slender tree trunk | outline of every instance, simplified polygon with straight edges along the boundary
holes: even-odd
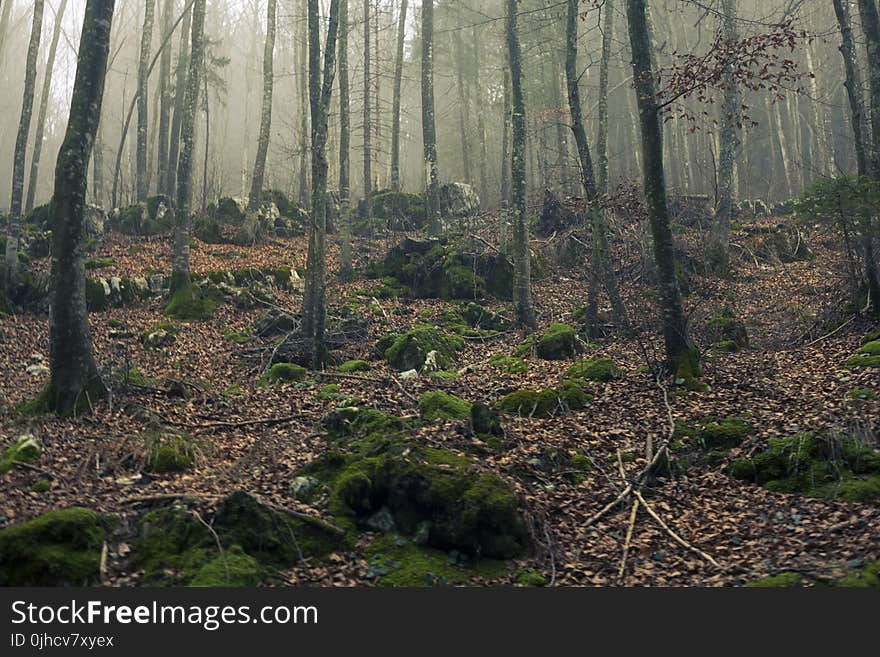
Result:
[[[313,364],[316,369],[323,367],[327,357],[324,332],[326,320],[326,273],[325,250],[326,222],[326,189],[328,165],[326,153],[326,145],[328,130],[328,116],[336,67],[336,44],[339,22],[339,0],[331,0],[328,27],[323,56],[323,81],[321,73],[320,23],[318,13],[319,0],[308,0],[309,62],[309,84],[312,133],[312,205],[306,283],[304,295],[302,328],[305,336],[311,339]],[[369,23],[364,26],[368,32]]]
[[[191,25],[193,17],[193,10],[191,8],[185,11],[180,38],[178,60],[175,77],[176,88],[169,140],[167,176],[163,186],[163,194],[174,202],[177,183],[180,145],[181,129],[185,107],[185,93],[187,85],[187,72],[189,68]]]
[[[67,0],[62,0],[55,16],[53,35],[46,63],[35,135],[25,208],[25,214],[29,214],[33,210],[38,179],[48,106],[48,102],[50,97],[53,72],[62,25],[63,17],[66,10]]]
[[[579,0],[568,0],[568,8],[566,28],[566,51],[565,66],[569,107],[571,118],[571,128],[575,139],[581,170],[581,179],[588,204],[592,230],[592,277],[587,307],[590,327],[598,327],[598,289],[601,285],[606,289],[617,325],[624,328],[628,327],[627,315],[618,290],[615,273],[612,264],[606,215],[600,204],[599,191],[594,175],[594,169],[584,125],[580,93],[577,61],[578,55],[578,32]]]
[[[52,272],[53,290],[49,325],[50,381],[45,400],[47,408],[61,415],[71,415],[106,393],[94,357],[86,307],[84,253],[84,220],[88,165],[100,119],[115,0],[88,0],[85,11],[77,69],[66,135],[57,160],[53,201],[51,212],[52,232]]]
[[[137,137],[137,155],[136,202],[144,202],[149,194],[148,159],[148,70],[155,12],[155,0],[146,0],[145,16],[143,25],[138,74],[138,89],[137,110],[138,114]]]
[[[309,157],[309,101],[308,78],[304,72],[308,70],[308,27],[304,25],[301,37],[301,44],[299,62],[299,93],[301,122],[300,127],[300,160],[299,165],[300,171],[299,200],[301,207],[308,208],[310,204],[309,193],[309,173],[308,169]]]
[[[363,88],[364,99],[363,104],[363,168],[364,202],[368,219],[372,217],[372,111],[371,62],[371,44],[370,0],[363,0],[364,36],[364,55]]]
[[[169,137],[171,117],[171,109],[173,102],[170,96],[169,85],[172,62],[172,47],[167,47],[163,50],[160,62],[159,83],[158,91],[159,101],[158,145],[156,179],[157,193],[163,193],[165,189],[165,182],[168,174],[169,154]],[[165,0],[162,21],[162,34],[167,35],[171,32],[174,16],[174,0]]]
[[[103,151],[104,147],[103,128],[103,121],[100,122],[97,131],[93,151],[93,178],[92,182],[93,188],[93,198],[94,202],[98,207],[103,208],[105,199],[104,162]]]
[[[372,170],[373,178],[372,190],[378,191],[382,189],[381,175],[382,171],[381,160],[381,59],[382,51],[379,36],[380,0],[374,0],[372,27],[374,31],[373,36],[373,44],[374,54],[371,66],[373,73],[372,77],[374,100],[372,108],[374,117],[372,122],[374,134],[371,146],[373,158]]]
[[[602,47],[600,67],[597,147],[597,187],[600,194],[608,194],[608,123],[609,119],[608,112],[609,80],[612,42],[614,37],[614,0],[605,0]]]
[[[473,66],[474,86],[476,96],[475,100],[477,113],[477,133],[480,150],[480,162],[479,166],[480,184],[480,196],[485,199],[488,194],[487,170],[488,160],[483,89],[480,78],[480,68],[482,64],[482,48],[477,26],[475,25],[472,32],[474,48]]]
[[[633,77],[635,81],[642,142],[644,187],[648,216],[653,238],[667,364],[678,378],[688,380],[700,376],[699,353],[690,338],[682,304],[679,286],[675,271],[675,257],[668,213],[664,174],[663,143],[652,65],[651,44],[646,13],[646,0],[625,0],[633,60]]]
[[[203,80],[203,87],[202,91],[203,103],[203,107],[205,115],[205,136],[203,165],[202,176],[202,188],[201,203],[199,209],[202,210],[207,207],[209,175],[210,142],[211,136],[211,124],[209,87],[206,67],[202,74]]]
[[[456,18],[459,24],[452,30],[453,44],[453,50],[455,54],[456,72],[459,107],[459,128],[461,144],[462,170],[464,182],[472,183],[468,131],[470,123],[470,102],[465,75],[465,47],[461,37],[460,10],[457,10]]]
[[[502,100],[503,106],[501,160],[500,174],[501,178],[501,209],[499,233],[500,250],[506,254],[509,249],[509,223],[512,200],[511,177],[510,172],[512,155],[510,145],[510,141],[512,129],[512,109],[509,66],[503,70],[503,89]]]
[[[349,17],[349,0],[340,0],[338,56],[340,98],[339,179],[341,215],[340,236],[340,275],[344,278],[350,277],[353,272],[351,238],[351,216],[350,159],[351,119],[348,57],[348,40],[350,28]]]
[[[408,6],[408,0],[402,0],[399,15],[396,45],[396,53],[393,89],[392,112],[391,157],[391,179],[390,183],[392,191],[399,192],[401,188],[400,177],[400,139],[401,117],[401,92],[405,37],[406,21]]]
[[[192,173],[195,148],[196,117],[201,86],[201,77],[204,66],[204,31],[206,7],[206,0],[196,0],[193,9],[191,51],[185,92],[184,107],[181,125],[181,139],[182,145],[177,170],[177,180],[174,239],[171,288],[172,294],[190,286],[190,237],[193,178]]]
[[[517,28],[517,0],[507,0],[507,40],[512,96],[512,161],[511,170],[512,192],[514,276],[513,291],[515,311],[515,318],[517,325],[528,330],[534,330],[536,326],[536,319],[531,296],[530,252],[526,202],[526,125],[525,104],[522,85],[521,53]]]
[[[424,0],[422,8],[422,59],[421,86],[423,145],[427,187],[426,192],[426,207],[429,235],[438,237],[442,231],[439,197],[439,175],[437,157],[434,93],[433,43],[434,0]]]
[[[22,220],[22,207],[24,184],[26,152],[31,122],[35,91],[37,59],[40,45],[44,6],[44,0],[35,0],[30,40],[26,58],[24,88],[20,118],[14,153],[9,223],[6,247],[6,286],[9,291],[17,284],[19,266],[18,251]]]
[[[248,206],[250,211],[256,211],[259,207],[263,189],[263,182],[271,129],[274,80],[274,52],[276,36],[276,8],[277,0],[268,0],[267,19],[267,31],[263,64],[263,94],[260,132]]]
[[[739,151],[741,145],[737,131],[741,123],[740,115],[741,101],[733,74],[733,62],[728,62],[723,74],[724,92],[721,113],[720,141],[718,175],[718,194],[715,220],[712,227],[708,256],[710,265],[716,273],[723,275],[729,271],[729,247],[730,227],[735,214],[736,200],[735,178]],[[722,31],[725,42],[733,43],[739,39],[736,26],[737,14],[736,0],[722,0]]]

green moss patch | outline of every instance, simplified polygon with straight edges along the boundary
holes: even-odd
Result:
[[[183,321],[203,321],[209,319],[218,307],[220,299],[215,295],[207,293],[197,286],[189,282],[172,293],[164,312],[166,316]]]
[[[0,586],[85,586],[97,584],[99,580],[101,552],[107,528],[112,524],[109,518],[100,516],[93,511],[81,507],[52,511],[29,521],[0,530]]]
[[[469,419],[471,412],[471,404],[465,400],[442,391],[431,391],[423,394],[419,400],[419,409],[423,418],[427,420],[450,419]]]
[[[164,431],[149,431],[133,438],[139,445],[139,449],[143,451],[146,471],[154,473],[173,473],[191,470],[201,452],[201,444],[186,432]]]
[[[361,360],[351,360],[344,363],[337,368],[341,373],[349,373],[366,372],[371,370],[371,366],[367,361]]]
[[[520,358],[505,356],[497,353],[488,360],[489,365],[500,369],[507,374],[515,374],[527,372],[530,369],[528,363]]]
[[[18,438],[15,444],[7,447],[0,455],[0,475],[4,474],[13,468],[15,462],[32,463],[36,462],[40,457],[42,453],[42,446],[38,440],[32,435],[25,435]]]
[[[365,436],[377,432],[403,430],[407,424],[401,419],[373,408],[353,406],[342,406],[324,415],[321,420],[321,425],[333,439],[349,437]]]
[[[570,410],[578,410],[584,408],[592,400],[592,396],[585,392],[580,382],[576,380],[567,380],[560,389],[554,388],[538,391],[526,389],[513,392],[503,397],[499,404],[499,408],[504,412],[524,417],[545,418]]]
[[[460,337],[447,334],[438,328],[427,326],[421,326],[413,329],[402,335],[395,338],[383,353],[384,358],[395,368],[400,371],[414,370],[420,370],[424,367],[430,353],[436,352],[435,364],[439,370],[448,370],[455,366],[457,359],[457,355],[464,347],[464,342]]]
[[[794,572],[783,572],[778,574],[764,577],[745,584],[745,587],[754,588],[789,588],[798,587],[802,585],[804,578],[802,574]]]
[[[552,325],[537,341],[535,347],[539,357],[546,360],[562,360],[574,357],[582,350],[575,329],[568,325],[556,323]]]
[[[299,382],[305,379],[308,371],[304,368],[298,365],[290,363],[276,363],[260,377],[260,385],[269,386],[279,382]]]
[[[855,389],[848,392],[847,396],[852,399],[865,400],[873,400],[877,399],[878,395],[874,390],[868,389]]]
[[[610,381],[617,378],[621,375],[621,370],[611,358],[596,358],[582,360],[576,363],[569,368],[566,375],[571,379],[577,379],[604,382]]]

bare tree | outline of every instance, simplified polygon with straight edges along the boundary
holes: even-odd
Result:
[[[363,22],[364,28],[363,111],[363,168],[364,202],[367,217],[372,218],[372,121],[371,78],[371,51],[370,47],[371,37],[370,0],[364,0],[364,6]]]
[[[274,80],[274,52],[276,36],[276,10],[277,0],[268,0],[267,11],[267,30],[263,63],[263,94],[261,114],[261,125],[250,193],[248,207],[252,211],[256,211],[259,207],[263,189],[263,182],[270,138],[272,115]]]
[[[145,201],[149,193],[148,158],[148,71],[155,12],[155,0],[145,0],[145,16],[143,24],[138,73],[138,84],[137,111],[138,115],[137,134],[137,149],[136,202]]]
[[[434,0],[424,0],[422,8],[422,60],[421,83],[422,121],[424,157],[426,176],[426,206],[429,234],[433,236],[439,236],[442,230],[439,202],[439,173],[437,159],[436,129],[435,120],[433,53],[433,4]]]
[[[340,231],[340,276],[349,277],[353,272],[351,242],[351,212],[350,165],[351,116],[348,55],[348,40],[350,28],[349,15],[349,0],[340,0],[340,21],[338,45],[339,81],[340,97],[339,178],[341,222]]]
[[[401,190],[400,176],[400,138],[401,116],[401,94],[406,22],[408,6],[408,0],[402,0],[398,20],[398,29],[397,33],[395,66],[393,88],[392,111],[391,158],[391,189],[396,192]]]

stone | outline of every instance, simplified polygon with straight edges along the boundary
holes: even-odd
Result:
[[[26,372],[28,375],[35,378],[40,377],[44,377],[50,373],[50,369],[44,365],[40,364],[34,364],[27,367]]]
[[[315,495],[321,490],[322,486],[321,482],[317,478],[306,476],[298,476],[293,478],[289,487],[292,497],[298,501],[305,502],[309,502],[314,499]]]
[[[393,516],[387,507],[382,507],[378,512],[367,518],[364,524],[371,530],[388,534],[396,531],[396,524]]]

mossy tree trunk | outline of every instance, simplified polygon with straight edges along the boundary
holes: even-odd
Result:
[[[395,66],[393,86],[392,113],[391,156],[391,170],[390,183],[392,191],[397,192],[401,191],[400,172],[400,138],[401,116],[401,90],[407,13],[408,9],[408,0],[401,0],[401,5],[399,10]]]
[[[267,7],[267,29],[263,62],[263,92],[260,130],[249,198],[248,207],[249,211],[258,211],[263,190],[263,183],[271,130],[274,81],[274,53],[276,37],[276,28],[277,0],[268,0]]]
[[[161,56],[158,86],[159,106],[158,139],[156,179],[156,185],[158,193],[163,193],[168,168],[169,156],[169,138],[171,118],[171,110],[173,102],[170,96],[169,84],[172,64],[172,47],[164,48]],[[165,0],[162,17],[162,35],[168,35],[173,28],[174,10],[174,0]]]
[[[25,214],[29,214],[33,210],[38,179],[47,114],[53,76],[54,65],[61,33],[63,19],[67,5],[67,0],[62,0],[55,15],[53,34],[46,62],[35,135],[25,206]]]
[[[457,24],[452,31],[453,52],[455,53],[456,83],[458,93],[459,111],[459,129],[461,144],[462,170],[464,183],[472,183],[470,153],[468,132],[470,124],[470,103],[469,90],[465,73],[465,47],[461,34],[462,30],[460,8],[456,8],[456,18]]]
[[[185,10],[181,30],[177,65],[175,75],[175,96],[169,137],[168,158],[168,166],[161,192],[174,201],[177,184],[181,129],[185,107],[187,72],[189,67],[191,26],[193,17],[193,11],[191,7]]]
[[[190,286],[190,237],[193,184],[193,163],[195,152],[196,117],[201,86],[201,78],[204,66],[204,30],[206,7],[206,0],[196,0],[193,9],[191,47],[181,126],[181,141],[182,145],[177,170],[177,179],[171,289],[173,293]]]
[[[512,97],[512,155],[511,168],[514,276],[513,291],[515,311],[515,321],[519,327],[532,331],[536,326],[536,320],[531,293],[530,251],[526,201],[526,120],[522,78],[521,55],[517,26],[517,0],[507,0],[507,41]]]
[[[368,219],[372,217],[372,134],[373,130],[372,123],[371,58],[371,37],[370,0],[364,0],[363,24],[364,28],[363,107],[363,169],[364,205]]]
[[[690,338],[675,269],[675,257],[667,204],[664,170],[661,119],[656,101],[656,94],[651,52],[651,42],[646,12],[646,0],[626,0],[626,7],[633,60],[633,77],[635,84],[641,134],[644,187],[648,217],[653,239],[667,365],[679,378],[690,379],[700,376],[699,353]]]
[[[503,81],[502,106],[503,113],[502,122],[501,165],[500,170],[501,186],[500,190],[501,210],[499,221],[499,247],[502,253],[509,253],[509,224],[512,192],[510,174],[511,156],[510,141],[512,129],[512,114],[509,67],[505,67],[502,74]]]
[[[327,184],[328,164],[326,150],[328,131],[328,117],[335,74],[336,58],[336,45],[339,23],[339,0],[331,0],[328,27],[323,56],[323,80],[322,75],[320,25],[318,10],[319,0],[308,0],[309,64],[309,92],[312,132],[311,144],[312,152],[312,204],[307,262],[306,284],[304,294],[302,328],[304,336],[311,340],[313,367],[322,368],[326,360],[325,330],[326,316],[326,265],[325,256]]]
[[[37,61],[40,46],[44,7],[44,0],[35,0],[34,5],[30,40],[26,57],[24,87],[20,117],[13,159],[12,184],[8,230],[6,245],[6,289],[11,290],[16,284],[19,272],[18,251],[22,220],[22,204],[23,200],[26,154],[31,122],[35,92]]]
[[[57,160],[53,201],[51,208],[52,242],[52,289],[49,335],[50,349],[50,383],[45,393],[45,406],[61,415],[69,415],[107,392],[94,359],[86,308],[84,254],[85,246],[84,221],[88,166],[100,118],[109,50],[109,41],[115,0],[88,0],[85,11],[77,68],[66,135]]]
[[[435,118],[433,48],[434,0],[424,0],[422,8],[422,28],[421,91],[423,146],[426,180],[426,207],[429,235],[440,236],[442,229],[439,202],[439,177],[437,151]]]
[[[480,77],[480,67],[482,63],[482,45],[477,26],[473,25],[472,33],[474,52],[472,65],[477,119],[477,134],[480,151],[479,171],[480,189],[479,188],[481,198],[487,198],[488,190],[487,176],[488,158],[485,120],[484,93]]]
[[[338,53],[340,112],[339,127],[340,131],[339,144],[340,234],[340,275],[345,278],[350,277],[353,272],[351,238],[351,199],[350,166],[351,112],[348,55],[348,39],[350,30],[349,13],[349,0],[340,0],[340,21],[338,45]]]
[[[300,36],[300,44],[298,68],[300,72],[298,76],[299,84],[300,123],[299,194],[299,202],[302,207],[308,208],[310,204],[309,191],[309,118],[309,100],[308,77],[304,72],[308,70],[308,28],[307,21],[300,21],[302,25],[302,32]]]
[[[605,0],[603,9],[604,13],[602,48],[600,67],[598,99],[597,158],[597,187],[600,194],[608,194],[608,108],[609,82],[612,44],[614,37],[614,0]]]
[[[592,159],[584,125],[579,86],[579,76],[577,68],[578,46],[578,28],[579,0],[568,0],[568,8],[566,28],[566,51],[565,66],[571,126],[577,149],[581,172],[581,179],[587,200],[592,229],[592,274],[587,307],[590,327],[598,327],[598,292],[600,287],[604,287],[610,300],[617,325],[624,328],[628,326],[627,314],[619,293],[614,269],[612,265],[607,221],[604,209],[600,206],[599,189],[595,179]]]
[[[136,187],[136,202],[144,202],[149,194],[148,153],[148,75],[149,62],[155,13],[155,0],[146,0],[144,21],[142,30],[138,72],[138,87],[137,110],[138,119],[137,128],[136,160],[137,164]]]

